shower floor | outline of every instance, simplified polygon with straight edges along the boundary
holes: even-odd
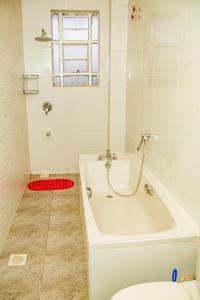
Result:
[[[68,190],[62,190],[38,192],[26,189],[16,214],[0,259],[0,300],[7,300],[87,300],[87,265],[83,246],[82,223],[80,212],[79,195],[79,175],[52,175],[51,178],[69,178],[77,184],[72,188]],[[11,267],[7,266],[9,258],[11,254],[28,254],[27,260],[25,266]],[[38,180],[39,176],[31,176],[31,180]]]

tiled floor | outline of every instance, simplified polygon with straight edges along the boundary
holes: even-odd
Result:
[[[82,227],[79,200],[79,175],[56,175],[51,177],[60,178],[68,178],[74,180],[76,184],[72,189],[60,191],[40,192],[34,192],[26,189],[16,215],[0,259],[0,300],[83,300],[87,300],[87,274],[86,259],[84,254],[83,245]],[[25,266],[17,267],[8,267],[7,265],[10,254],[18,254],[28,253],[27,261]],[[38,176],[32,176],[32,180],[40,178]]]

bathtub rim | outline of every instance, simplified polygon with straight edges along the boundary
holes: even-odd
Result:
[[[87,239],[89,246],[95,247],[112,247],[118,245],[125,247],[125,246],[142,245],[162,243],[190,241],[196,241],[199,236],[199,230],[198,226],[185,210],[178,202],[175,198],[160,181],[149,169],[145,164],[144,169],[144,175],[156,189],[166,207],[167,207],[176,225],[172,229],[149,234],[137,235],[113,235],[100,232],[91,208],[87,195],[85,187],[85,167],[88,162],[98,161],[97,159],[99,154],[85,154],[79,156],[79,163],[81,184],[82,204],[84,213],[84,217]],[[118,160],[131,160],[136,159],[139,163],[140,159],[133,153],[126,153],[122,154],[117,154]]]

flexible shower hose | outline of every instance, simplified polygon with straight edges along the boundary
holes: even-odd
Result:
[[[143,150],[141,163],[140,168],[139,175],[136,187],[135,188],[132,193],[128,194],[123,194],[116,191],[113,187],[110,180],[110,168],[107,168],[107,181],[110,188],[112,192],[119,196],[124,197],[129,197],[134,196],[137,192],[139,188],[141,181],[143,171],[143,167],[145,158],[146,142],[144,139],[143,144]]]

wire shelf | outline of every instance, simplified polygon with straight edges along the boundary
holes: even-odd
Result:
[[[23,89],[23,93],[26,94],[39,94],[38,83],[39,75],[35,74],[22,74],[22,77],[24,81]]]

